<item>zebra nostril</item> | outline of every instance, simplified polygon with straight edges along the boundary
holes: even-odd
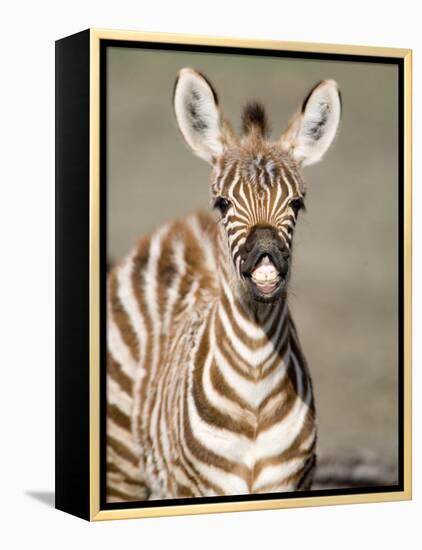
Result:
[[[240,250],[240,256],[243,263],[246,260],[249,253],[249,250],[245,247],[247,246],[242,246]]]
[[[254,245],[254,243],[249,243],[251,242],[246,241],[243,245],[240,250],[240,255],[243,260],[246,260],[248,256],[252,250]]]

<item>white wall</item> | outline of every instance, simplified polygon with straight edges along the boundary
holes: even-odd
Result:
[[[421,177],[420,151],[421,147],[421,35],[416,2],[320,1],[301,2],[261,1],[253,4],[224,0],[163,2],[96,1],[40,2],[4,2],[0,9],[2,54],[0,135],[2,139],[0,178],[3,195],[0,205],[2,277],[0,288],[0,308],[2,323],[2,379],[0,384],[1,454],[1,538],[10,540],[4,547],[67,548],[84,547],[109,548],[173,546],[188,548],[228,547],[235,542],[238,547],[255,548],[274,543],[279,547],[312,545],[317,548],[378,548],[415,547],[412,538],[420,541],[421,487],[419,471],[415,473],[414,502],[309,509],[118,522],[90,525],[49,508],[27,494],[32,491],[51,491],[53,487],[53,382],[54,186],[54,40],[90,26],[225,36],[405,47],[415,49],[414,108],[414,209],[421,208],[421,193],[417,184]],[[414,355],[415,425],[419,426],[421,409],[415,390],[420,387],[421,348],[418,339],[420,294],[415,290],[414,297],[415,351]],[[414,268],[420,267],[422,225],[415,214],[414,243]],[[420,459],[420,438],[415,435],[415,465]]]

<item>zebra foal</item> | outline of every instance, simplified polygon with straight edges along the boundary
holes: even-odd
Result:
[[[311,380],[287,303],[287,293],[294,227],[306,195],[301,167],[319,161],[335,138],[341,111],[340,95],[335,81],[322,81],[310,91],[300,110],[278,140],[268,141],[265,110],[257,103],[248,104],[243,113],[241,138],[236,135],[222,114],[216,93],[204,76],[188,67],[179,73],[174,90],[174,110],[181,133],[191,150],[212,165],[210,184],[212,203],[217,214],[198,212],[168,224],[142,239],[129,256],[110,273],[108,285],[107,444],[107,501],[121,501],[300,490],[310,488],[315,464],[316,422]]]

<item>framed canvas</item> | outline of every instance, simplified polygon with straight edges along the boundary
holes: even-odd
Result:
[[[411,50],[202,37],[90,29],[56,42],[56,508],[92,520],[403,500],[411,498]]]

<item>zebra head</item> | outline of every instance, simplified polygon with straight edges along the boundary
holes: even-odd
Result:
[[[264,108],[258,103],[250,103],[245,107],[242,118],[242,135],[238,138],[222,114],[217,95],[210,83],[201,73],[189,68],[184,68],[179,72],[174,89],[174,109],[180,131],[195,154],[212,164],[211,185],[212,204],[219,214],[231,260],[231,272],[241,294],[246,294],[258,302],[273,303],[282,296],[288,281],[293,235],[299,212],[304,208],[305,189],[301,167],[320,161],[334,139],[341,115],[341,99],[337,84],[332,80],[326,80],[317,84],[306,97],[299,112],[293,117],[288,127],[276,141],[268,141],[268,126]]]

